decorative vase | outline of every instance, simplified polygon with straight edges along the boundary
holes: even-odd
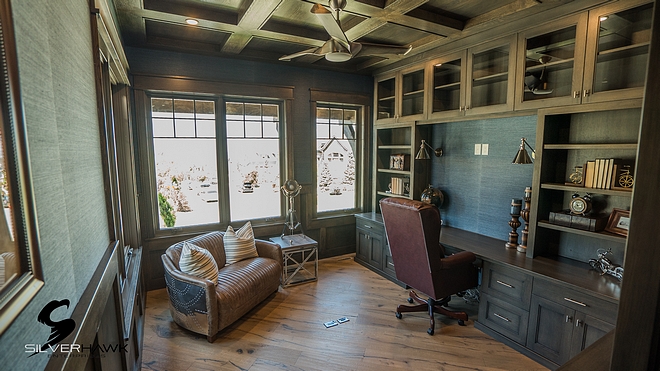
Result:
[[[432,204],[440,208],[444,201],[444,194],[440,190],[436,189],[429,184],[427,188],[422,192],[420,199],[422,202]]]

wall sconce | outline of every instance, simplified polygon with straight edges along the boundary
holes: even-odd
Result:
[[[535,158],[535,152],[533,148],[529,144],[524,137],[521,138],[521,142],[519,150],[512,162],[514,164],[529,164],[533,163],[532,159]],[[532,157],[530,157],[525,147],[526,144],[532,152]]]
[[[444,154],[442,148],[433,149],[425,140],[421,140],[421,143],[420,148],[416,156],[415,155],[415,159],[421,159],[425,160],[431,158],[426,148],[427,147],[431,149],[434,153],[436,157],[440,157]]]

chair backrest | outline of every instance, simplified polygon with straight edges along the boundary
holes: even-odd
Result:
[[[208,250],[214,258],[218,267],[221,268],[225,266],[226,262],[226,258],[223,240],[224,232],[211,232],[176,243],[168,248],[165,253],[175,266],[178,269],[180,269],[179,263],[183,242],[188,242]]]
[[[439,211],[436,206],[418,201],[401,198],[385,198],[380,201],[381,211],[397,278],[406,284],[430,296],[435,296],[436,291],[433,271],[440,268],[441,260],[445,255],[442,247],[439,242],[441,224]]]

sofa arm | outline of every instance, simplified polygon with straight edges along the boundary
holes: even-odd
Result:
[[[178,270],[168,256],[164,254],[161,257],[163,263],[165,276],[166,285],[171,307],[174,312],[172,316],[174,320],[185,328],[195,332],[204,334],[211,337],[217,333],[218,323],[216,317],[218,310],[215,289],[215,283],[203,278],[187,274]],[[205,316],[207,320],[203,321],[199,320],[199,316]]]
[[[283,258],[281,249],[280,245],[268,241],[255,239],[255,243],[258,254],[260,257],[269,258],[277,261],[280,266],[283,266]]]

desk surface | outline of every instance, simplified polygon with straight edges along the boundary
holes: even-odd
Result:
[[[568,284],[580,289],[586,290],[591,294],[595,294],[610,302],[618,302],[620,296],[621,284],[616,278],[608,275],[602,276],[587,264],[570,259],[559,257],[549,257],[539,256],[535,258],[527,258],[524,253],[520,253],[513,249],[508,249],[504,247],[506,241],[493,238],[471,232],[450,227],[442,226],[440,238],[440,243],[450,250],[464,250],[472,252],[483,260],[504,264],[524,270],[530,273],[554,280],[558,283]],[[382,224],[382,215],[377,213],[363,213],[355,216],[377,222]]]

